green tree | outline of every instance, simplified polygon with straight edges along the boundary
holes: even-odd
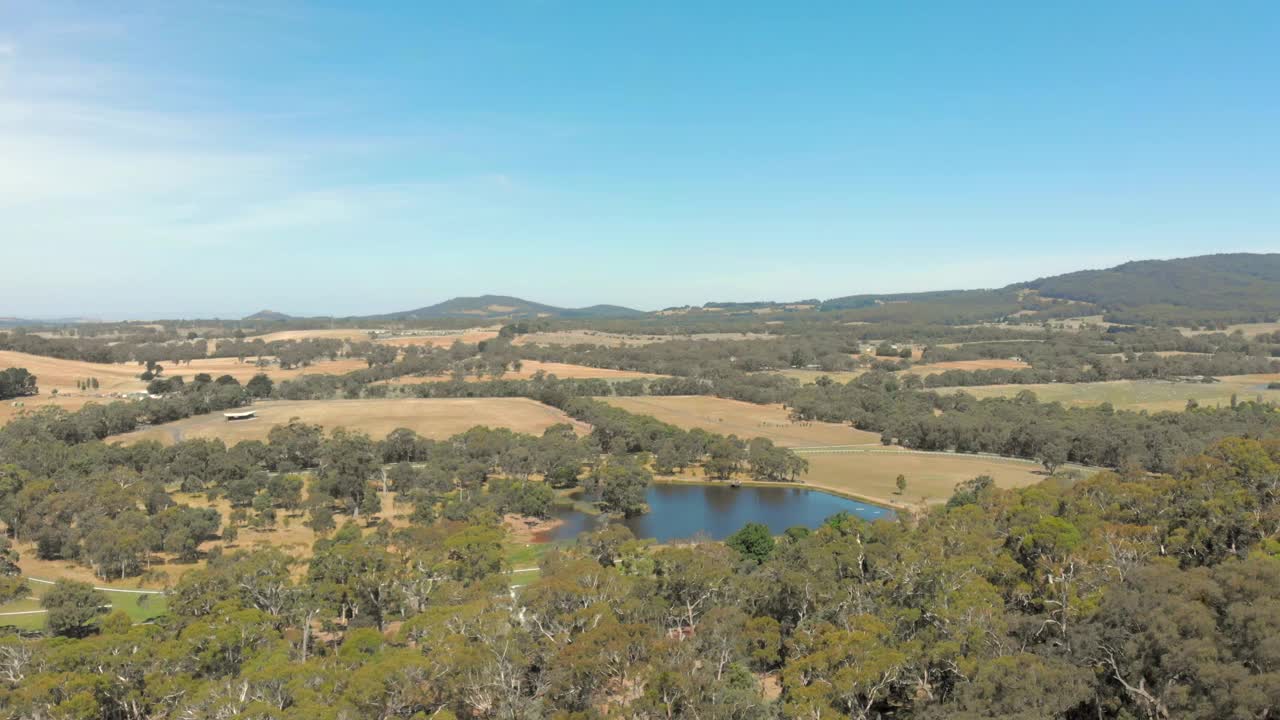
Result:
[[[773,536],[766,525],[752,522],[747,524],[724,540],[728,546],[738,551],[744,558],[748,558],[759,564],[763,562],[772,554],[775,544]]]
[[[652,481],[652,474],[636,458],[629,456],[611,456],[596,471],[594,481],[599,489],[602,502],[606,510],[630,517],[641,514],[648,508],[645,502],[647,489]]]
[[[88,583],[64,579],[56,582],[41,599],[41,605],[47,611],[46,620],[49,631],[60,636],[76,638],[87,636],[95,631],[97,618],[104,613],[108,603],[105,595],[97,591]]]
[[[249,395],[258,398],[265,398],[270,397],[274,387],[274,383],[270,377],[262,372],[254,376],[246,383],[245,388]]]

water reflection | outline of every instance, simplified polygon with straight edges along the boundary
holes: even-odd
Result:
[[[828,517],[842,511],[869,520],[893,517],[892,510],[819,491],[795,487],[763,487],[751,486],[735,488],[723,485],[654,484],[646,493],[651,512],[638,517],[615,521],[627,525],[637,537],[654,539],[663,542],[701,534],[716,539],[723,539],[749,522],[764,523],[776,535],[793,526],[817,527]],[[547,540],[570,539],[585,531],[597,529],[610,521],[607,517],[590,515],[574,510],[563,510],[555,515],[565,523],[540,538]]]

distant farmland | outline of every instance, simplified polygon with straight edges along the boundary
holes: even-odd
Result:
[[[244,440],[265,440],[272,426],[286,423],[293,417],[323,426],[327,432],[337,427],[363,431],[378,439],[400,427],[409,428],[428,438],[444,439],[478,425],[509,428],[513,431],[538,434],[556,423],[570,423],[584,433],[588,429],[555,408],[524,398],[474,398],[418,399],[414,398],[301,401],[263,401],[252,406],[258,415],[258,419],[230,422],[219,413],[197,416],[108,438],[128,444],[148,439],[169,443],[196,437],[221,438],[229,445]]]
[[[1032,391],[1042,402],[1058,402],[1070,406],[1094,406],[1106,402],[1118,409],[1160,411],[1179,411],[1185,409],[1188,399],[1194,399],[1202,406],[1228,405],[1234,393],[1240,401],[1261,400],[1280,403],[1280,390],[1267,390],[1268,383],[1280,381],[1280,374],[1255,375],[1225,376],[1213,383],[1176,382],[1160,380],[1128,380],[1086,383],[1015,384],[938,389],[939,392],[964,392],[979,398],[996,397],[1012,397],[1025,390]]]
[[[833,490],[889,505],[913,505],[942,502],[949,498],[957,484],[980,475],[990,475],[1000,487],[1023,487],[1045,479],[1041,467],[1032,461],[950,453],[927,453],[880,445],[880,435],[834,423],[792,423],[785,409],[777,405],[759,405],[719,398],[699,396],[669,397],[604,397],[604,401],[634,413],[649,415],[686,429],[698,427],[722,434],[735,434],[742,438],[767,437],[780,445],[795,448],[810,464],[810,471],[800,479],[808,486]],[[896,494],[895,480],[900,473],[907,478],[908,488],[902,495]]]
[[[112,402],[111,394],[146,390],[147,382],[138,378],[145,368],[137,363],[95,363],[55,358],[10,351],[0,351],[0,369],[11,367],[25,368],[37,377],[40,395],[17,399],[21,406],[15,406],[13,401],[7,401],[0,405],[0,423],[5,422],[23,409],[32,410],[42,406],[55,405],[72,411],[89,402]],[[367,363],[359,358],[345,358],[334,361],[320,360],[309,366],[283,370],[275,365],[260,367],[251,361],[241,362],[235,358],[206,358],[194,360],[189,364],[161,362],[165,369],[162,377],[182,376],[189,380],[196,374],[207,373],[214,377],[229,375],[244,383],[258,373],[265,373],[276,381],[292,379],[309,374],[339,374],[366,367]],[[90,378],[96,379],[100,386],[95,390],[81,391],[76,383]],[[53,398],[55,389],[59,397]]]
[[[660,397],[611,397],[600,399],[630,412],[650,416],[685,429],[699,428],[726,435],[735,434],[742,438],[766,437],[783,446],[794,447],[840,445],[879,444],[880,434],[857,430],[847,425],[820,422],[802,423],[792,422],[786,410],[780,405],[760,405],[733,400],[706,396],[664,396]]]
[[[660,378],[665,376],[645,372],[599,368],[575,364],[522,360],[520,371],[507,370],[500,378],[506,380],[529,379],[539,372],[562,379],[594,379],[617,380],[648,379]],[[425,382],[450,380],[451,376],[446,374],[437,376],[403,376],[386,381],[386,383],[399,385]],[[467,381],[489,380],[489,376],[479,377],[473,375],[466,377]]]
[[[943,503],[952,495],[956,485],[981,475],[991,475],[998,487],[1009,488],[1029,486],[1045,479],[1046,474],[1040,466],[1032,461],[950,453],[932,453],[909,451],[896,448],[862,449],[845,452],[801,453],[810,464],[810,471],[801,479],[810,486],[830,489],[889,504]],[[895,482],[899,473],[907,479],[907,488],[901,495],[897,494]]]

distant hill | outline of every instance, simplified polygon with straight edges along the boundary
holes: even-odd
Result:
[[[492,295],[484,295],[475,297],[458,297],[436,304],[412,310],[374,316],[368,319],[381,320],[415,320],[448,318],[501,319],[539,317],[574,318],[614,318],[639,316],[645,314],[640,311],[613,305],[597,305],[577,309],[561,308],[510,296]]]
[[[39,319],[12,317],[0,317],[0,327],[8,328],[46,326],[54,326],[82,324],[101,322],[100,320],[78,317],[50,318]]]
[[[1149,260],[1129,262],[1108,269],[1080,271],[1036,280],[1017,286],[1037,291],[1043,297],[1065,299],[1097,305],[1113,320],[1121,322],[1189,324],[1212,324],[1273,321],[1280,316],[1280,254],[1233,253],[1166,260]]]
[[[263,310],[243,318],[243,321],[250,322],[285,322],[296,319],[292,316],[280,312],[269,310]]]

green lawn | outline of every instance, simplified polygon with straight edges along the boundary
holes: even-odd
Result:
[[[3,613],[29,612],[42,610],[39,599],[53,586],[41,583],[29,582],[30,596],[0,606],[0,626],[9,626],[24,630],[39,630],[45,627],[45,614],[3,615]],[[100,590],[114,609],[124,609],[135,623],[145,622],[165,614],[167,610],[167,598],[162,595],[133,593],[117,590]]]

